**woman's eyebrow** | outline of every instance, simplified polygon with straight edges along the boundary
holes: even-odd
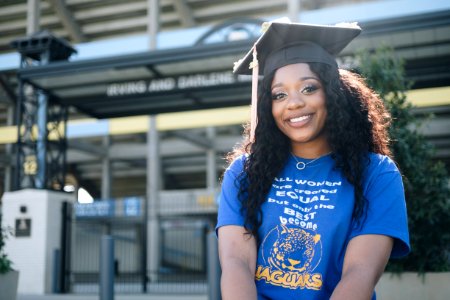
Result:
[[[305,76],[307,77],[303,77],[299,78],[300,81],[304,81],[306,80],[313,79],[318,81],[320,80],[316,77],[312,76]]]
[[[318,81],[320,81],[317,77],[311,76],[307,76],[305,77],[301,77],[300,76],[299,81],[305,81],[311,79]],[[281,83],[277,83],[271,86],[271,89],[282,86],[283,84],[280,82]]]

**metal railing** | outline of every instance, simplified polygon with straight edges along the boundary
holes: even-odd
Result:
[[[100,293],[100,259],[99,255],[101,236],[106,234],[111,236],[114,240],[114,293],[142,293],[145,289],[147,293],[164,294],[204,294],[208,292],[207,277],[208,259],[207,234],[213,230],[217,208],[213,195],[205,190],[189,190],[185,191],[162,192],[160,196],[159,215],[160,241],[158,245],[149,245],[149,249],[143,249],[143,228],[144,224],[142,206],[142,198],[138,198],[101,201],[88,205],[75,205],[75,212],[76,217],[73,226],[70,277],[70,293],[96,294]],[[158,269],[152,273],[147,267],[147,274],[142,274],[141,264],[143,256],[156,249],[160,254]],[[143,288],[143,282],[147,282],[146,289]]]

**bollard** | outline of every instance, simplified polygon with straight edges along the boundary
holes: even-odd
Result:
[[[61,257],[59,249],[54,249],[53,252],[53,265],[52,284],[52,293],[57,294],[57,293],[61,293],[60,284],[60,278],[61,274],[60,269],[61,266],[60,261],[60,257]]]
[[[221,272],[220,264],[218,254],[218,243],[216,235],[214,231],[211,231],[207,236],[207,266],[208,288],[208,300],[221,300],[220,282]]]
[[[99,288],[100,296],[100,300],[114,300],[114,242],[113,238],[109,235],[104,235],[101,237],[100,258],[100,290]]]

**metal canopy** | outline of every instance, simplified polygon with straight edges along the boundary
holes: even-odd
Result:
[[[50,65],[35,67],[28,70],[18,70],[19,77],[42,89],[46,90],[63,104],[73,106],[85,113],[97,118],[105,118],[201,109],[242,105],[249,103],[250,95],[249,78],[234,76],[231,71],[233,62],[238,60],[251,46],[251,41],[232,42],[156,51],[124,56],[82,61],[54,63]]]

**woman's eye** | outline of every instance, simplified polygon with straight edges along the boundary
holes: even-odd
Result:
[[[300,91],[304,94],[311,94],[318,89],[318,87],[314,85],[309,85],[305,87]]]
[[[286,97],[286,93],[280,93],[282,92],[278,93],[272,94],[272,100],[280,100]]]

